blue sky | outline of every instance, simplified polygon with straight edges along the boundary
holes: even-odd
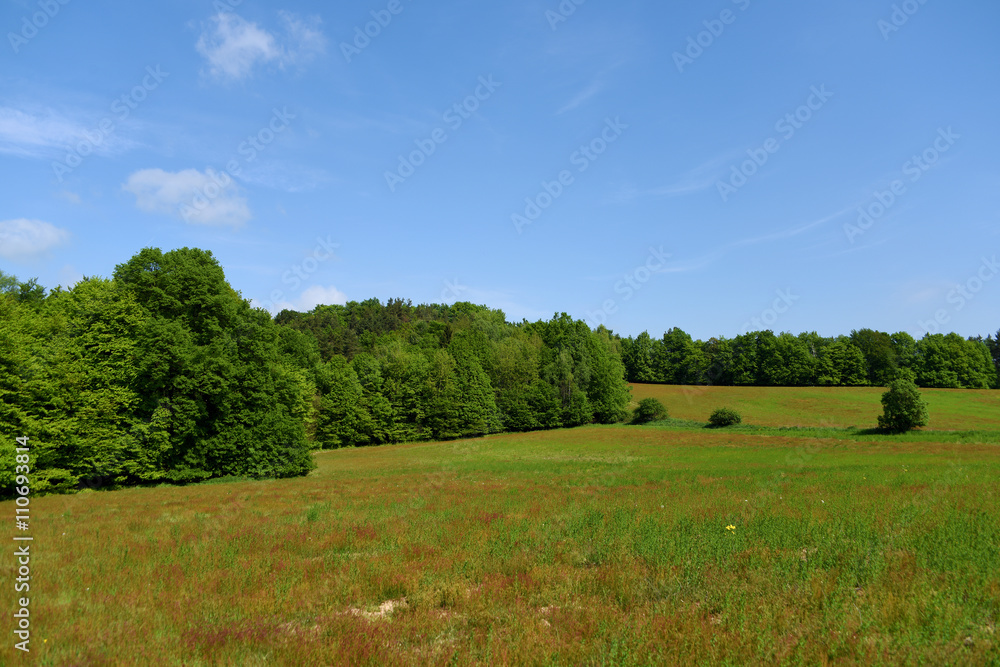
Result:
[[[345,3],[181,0],[165,3],[2,0],[0,56],[0,270],[52,286],[111,272],[144,246],[206,248],[219,258],[233,287],[268,309],[400,296],[416,303],[467,300],[504,309],[510,320],[549,318],[557,310],[627,335],[679,327],[702,339],[758,328],[837,335],[862,326],[921,335],[928,330],[984,335],[1000,328],[1000,165],[1000,77],[1000,4],[984,0],[778,3],[744,0],[690,3],[519,0],[503,3],[404,0]]]

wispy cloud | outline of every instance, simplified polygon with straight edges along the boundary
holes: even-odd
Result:
[[[846,208],[818,219],[800,224],[775,232],[759,236],[741,239],[734,241],[710,251],[699,257],[686,261],[671,261],[671,265],[664,268],[662,272],[669,273],[680,273],[694,271],[707,267],[722,258],[732,250],[737,248],[793,238],[833,220],[852,210],[851,208]]]
[[[0,257],[11,260],[25,260],[32,259],[67,241],[70,235],[67,230],[56,227],[50,223],[38,220],[20,219],[0,221]]]
[[[328,286],[314,285],[309,287],[302,292],[297,300],[297,304],[300,310],[306,311],[311,310],[319,305],[329,305],[336,304],[343,305],[347,303],[347,299],[346,294],[339,290],[334,286]]]
[[[301,312],[309,312],[319,305],[346,305],[348,296],[334,286],[313,285],[307,288],[294,301],[282,301],[264,305],[255,300],[251,300],[251,304],[255,307],[266,307],[274,315],[286,309]]]
[[[196,45],[197,50],[208,62],[210,75],[217,78],[243,79],[248,76],[259,61],[264,63],[280,59],[281,52],[273,35],[255,24],[248,22],[238,15],[230,13],[220,13],[211,19],[214,24],[214,29],[211,33],[203,32]]]
[[[736,247],[760,243],[768,241],[779,240],[793,237],[838,218],[853,210],[853,207],[847,207],[827,216],[776,232],[757,237],[751,237],[734,242],[726,247]]]
[[[46,159],[61,157],[79,143],[86,142],[91,149],[98,153],[105,154],[119,152],[133,146],[132,142],[112,134],[103,133],[81,121],[68,118],[49,108],[29,110],[0,106],[0,153],[35,159]]]
[[[726,168],[739,153],[735,152],[729,152],[709,160],[684,173],[671,183],[649,188],[640,188],[630,185],[623,186],[614,196],[614,200],[619,203],[624,203],[645,197],[669,197],[686,195],[702,191],[714,186]]]
[[[282,10],[279,15],[284,25],[288,44],[285,50],[286,61],[295,64],[303,64],[326,51],[326,39],[320,28],[322,21],[319,17],[315,16],[304,19],[292,13]]]
[[[557,111],[555,115],[559,115],[575,109],[590,99],[598,94],[604,89],[605,85],[603,81],[598,80],[591,83],[588,87],[581,91],[566,104]]]
[[[308,168],[284,161],[270,160],[242,170],[238,177],[244,183],[261,186],[293,193],[310,191],[322,184],[337,180],[330,174],[323,170]]]
[[[252,217],[246,201],[233,181],[208,168],[204,173],[192,168],[174,173],[158,169],[144,169],[130,175],[127,182],[122,186],[124,190],[135,195],[137,207],[141,210],[174,216],[194,224],[240,226]]]
[[[77,193],[66,190],[58,192],[57,196],[62,199],[72,204],[76,205],[80,205],[82,202],[81,197]]]
[[[303,19],[291,13],[282,11],[279,16],[284,27],[284,38],[280,39],[274,34],[234,13],[222,12],[211,18],[212,27],[202,32],[196,44],[196,51],[206,59],[208,67],[206,74],[214,79],[238,81],[249,77],[258,65],[273,64],[282,67],[291,64],[303,64],[324,51],[326,41],[320,29],[321,21],[317,18]]]
[[[853,246],[830,254],[829,257],[836,257],[852,253],[869,250],[879,246],[887,242],[892,239],[887,237],[865,245]]]
[[[461,284],[458,279],[444,281],[444,287],[439,295],[433,301],[445,304],[453,304],[457,302],[469,302],[502,310],[509,321],[516,322],[525,319],[532,321],[548,318],[552,316],[552,311],[546,312],[525,306],[515,300],[515,296],[507,291],[479,289]]]
[[[573,110],[583,105],[587,102],[607,89],[612,72],[627,64],[630,59],[625,57],[618,57],[597,72],[589,83],[575,94],[572,98],[555,112],[555,115],[560,115]]]

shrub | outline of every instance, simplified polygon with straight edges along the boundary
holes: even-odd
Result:
[[[911,376],[902,375],[891,382],[887,391],[882,395],[883,415],[878,417],[878,426],[883,429],[894,432],[903,432],[919,426],[926,426],[928,419],[927,405],[921,398],[918,387],[913,381]]]
[[[655,398],[645,398],[640,401],[638,406],[633,413],[632,424],[642,424],[667,419],[668,415],[667,409],[662,402]]]
[[[725,427],[740,424],[742,420],[740,414],[734,410],[729,408],[718,408],[709,416],[709,424],[713,427]]]

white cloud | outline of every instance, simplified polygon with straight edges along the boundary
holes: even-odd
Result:
[[[215,25],[213,34],[202,33],[196,45],[196,50],[209,62],[209,73],[218,78],[242,79],[248,76],[257,62],[268,62],[281,57],[281,52],[273,36],[265,30],[258,28],[256,24],[247,22],[240,16],[230,13],[220,13],[211,19]]]
[[[66,152],[73,149],[79,144],[84,143],[94,152],[105,154],[130,147],[132,142],[99,131],[96,121],[91,127],[65,117],[50,109],[40,109],[28,111],[0,105],[0,153],[32,158],[44,158],[63,157]]]
[[[318,305],[328,305],[335,304],[344,305],[347,301],[346,295],[333,286],[325,287],[319,285],[315,285],[308,288],[301,293],[297,301],[298,309],[302,311],[306,311],[311,310]]]
[[[0,221],[0,257],[12,260],[26,259],[39,255],[68,240],[69,232],[44,221],[23,219]]]
[[[692,193],[699,192],[714,186],[721,177],[725,169],[740,153],[733,151],[707,161],[700,165],[690,170],[673,183],[652,188],[642,189],[629,185],[622,187],[613,199],[618,203],[626,203],[642,197],[670,197],[687,195]]]
[[[286,57],[289,62],[298,63],[306,62],[325,51],[326,39],[320,28],[322,21],[317,17],[311,17],[307,19],[302,19],[288,11],[280,11],[280,16],[284,24],[288,39],[289,46],[286,50]]]
[[[220,174],[208,168],[204,173],[192,168],[174,173],[158,169],[144,169],[131,174],[123,189],[135,195],[137,207],[141,210],[175,216],[194,224],[239,226],[252,217],[246,200],[227,173]]]
[[[273,316],[286,309],[301,312],[307,312],[319,305],[345,305],[348,297],[334,286],[325,287],[320,285],[314,285],[304,290],[295,301],[283,301],[262,303],[253,298],[250,303],[255,307],[262,307],[267,309]]]
[[[278,160],[260,161],[253,165],[241,170],[238,177],[243,183],[270,188],[292,193],[311,191],[321,184],[331,182],[335,180],[332,175],[322,170],[313,169],[299,166],[293,163]]]
[[[249,77],[258,64],[274,63],[283,68],[287,64],[302,64],[325,50],[325,38],[319,28],[320,22],[319,18],[302,19],[293,14],[283,11],[279,13],[285,29],[284,44],[272,33],[234,13],[219,13],[211,19],[214,27],[201,33],[195,48],[208,62],[208,75],[218,79],[240,80]]]
[[[559,115],[575,109],[602,91],[604,87],[604,83],[600,81],[594,81],[586,89],[580,92],[566,104],[555,113]]]
[[[72,204],[77,205],[81,204],[82,201],[80,196],[76,193],[68,190],[64,190],[59,192],[57,196],[67,201]]]

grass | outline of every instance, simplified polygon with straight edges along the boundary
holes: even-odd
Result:
[[[880,399],[886,388],[874,387],[841,388],[837,387],[740,387],[633,384],[633,403],[648,397],[657,398],[666,405],[671,416],[704,422],[715,408],[726,406],[736,409],[747,423],[771,426],[823,426],[871,428],[877,426],[877,418],[882,412]],[[921,395],[928,404],[930,418],[927,428],[937,430],[1000,429],[1000,390],[921,389]]]
[[[749,405],[769,398],[746,399],[744,426],[714,430],[680,417],[648,426],[598,426],[479,439],[317,453],[318,470],[306,478],[137,489],[38,498],[32,501],[32,663],[73,664],[594,664],[1000,664],[1000,528],[996,479],[1000,479],[1000,430],[913,433],[902,437],[818,424],[789,428],[755,422]],[[13,628],[12,586],[0,622]],[[15,664],[10,640],[0,647],[0,664]],[[13,558],[0,560],[6,582],[14,578]],[[671,415],[684,416],[673,401]]]

